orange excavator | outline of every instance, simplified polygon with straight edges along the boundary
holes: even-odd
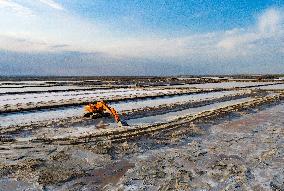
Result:
[[[97,101],[99,102],[91,103],[85,106],[85,111],[88,113],[85,113],[84,117],[98,118],[103,117],[107,117],[111,115],[112,115],[117,123],[120,127],[124,126],[128,126],[128,124],[124,121],[122,121],[117,111],[113,108],[107,105],[106,102],[102,101]]]

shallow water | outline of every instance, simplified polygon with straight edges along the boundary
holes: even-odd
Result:
[[[88,89],[88,87],[72,86],[49,86],[47,87],[43,86],[27,87],[10,88],[8,88],[4,86],[5,87],[0,87],[0,93],[5,93],[22,92],[39,91],[39,92],[42,91],[42,92],[56,90],[62,90],[79,89],[77,90],[84,89]]]
[[[140,125],[157,123],[169,121],[182,116],[187,115],[191,115],[196,114],[203,111],[207,110],[214,109],[218,108],[235,104],[248,101],[252,99],[253,98],[242,98],[240,99],[239,99],[227,101],[215,103],[200,107],[186,109],[184,110],[172,112],[169,112],[165,114],[152,116],[139,118],[133,119],[131,119],[127,121],[129,125]]]
[[[244,87],[253,86],[264,85],[273,84],[273,82],[222,82],[218,83],[212,83],[196,84],[192,84],[180,85],[178,86],[177,87],[181,87],[196,88],[202,88],[206,89],[217,88],[231,88]],[[176,86],[173,86],[175,88]]]
[[[56,92],[38,93],[7,95],[0,95],[0,107],[5,105],[6,104],[11,104],[26,103],[33,102],[31,103],[46,102],[52,101],[55,102],[63,102],[64,100],[68,100],[72,99],[81,100],[87,100],[92,99],[97,100],[104,99],[108,99],[116,97],[124,97],[132,95],[145,95],[163,93],[173,93],[176,91],[174,90],[170,90],[148,89],[150,90],[144,89],[131,89],[119,88],[121,89],[97,90],[72,91],[66,92]]]
[[[37,122],[41,121],[59,119],[75,116],[78,116],[83,115],[84,110],[82,106],[78,107],[59,108],[53,109],[46,109],[34,111],[21,112],[5,114],[0,115],[0,127],[7,127],[13,125],[20,125],[29,124],[33,122]]]
[[[276,85],[272,85],[266,86],[258,87],[255,89],[262,89],[269,90],[280,89],[284,90],[284,84],[274,84]]]
[[[148,99],[139,101],[131,101],[114,104],[111,105],[119,110],[126,110],[137,109],[147,107],[156,107],[160,105],[166,104],[181,103],[192,101],[195,101],[209,99],[218,98],[224,96],[234,95],[235,94],[240,93],[240,91],[223,91],[219,92],[213,92],[207,93],[193,94],[177,96],[169,97],[165,97],[152,99]]]

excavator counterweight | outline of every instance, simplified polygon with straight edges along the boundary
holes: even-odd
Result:
[[[124,121],[122,121],[117,111],[113,108],[107,105],[106,102],[102,101],[99,101],[95,103],[91,103],[85,106],[85,110],[87,113],[86,112],[84,116],[87,117],[103,117],[107,115],[112,115],[119,126],[128,126],[128,124]],[[108,113],[105,113],[106,112]]]

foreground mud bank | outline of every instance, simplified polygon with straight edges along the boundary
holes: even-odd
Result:
[[[129,159],[129,162],[135,162],[135,167],[128,171],[117,186],[112,186],[110,190],[198,190],[268,190],[280,191],[284,189],[284,157],[283,140],[284,132],[283,125],[284,123],[283,118],[279,119],[284,113],[284,105],[282,104],[257,113],[252,113],[231,119],[228,117],[224,120],[217,122],[208,121],[207,124],[202,123],[196,124],[195,128],[199,129],[190,137],[186,128],[193,128],[194,124],[184,127],[179,130],[181,134],[172,138],[167,145],[160,149],[155,149]],[[177,133],[169,134],[167,135],[177,135]],[[180,144],[180,138],[184,142]],[[170,137],[164,137],[166,140]]]

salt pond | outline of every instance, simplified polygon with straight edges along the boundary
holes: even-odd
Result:
[[[83,116],[84,111],[82,106],[76,106],[72,107],[68,107],[52,109],[39,110],[26,112],[5,114],[0,115],[0,120],[1,122],[0,127],[7,127],[13,125],[30,124],[28,123],[39,121],[44,121],[48,120],[61,119],[69,117]],[[169,97],[162,97],[154,99],[139,100],[133,101],[122,102],[111,104],[110,105],[115,108],[120,112],[126,110],[136,109],[140,108],[157,106],[165,104],[170,104],[182,102],[194,101],[208,99],[216,98],[228,95],[233,95],[237,93],[237,91],[223,91],[221,92],[216,92],[197,94],[193,94],[177,96]]]

